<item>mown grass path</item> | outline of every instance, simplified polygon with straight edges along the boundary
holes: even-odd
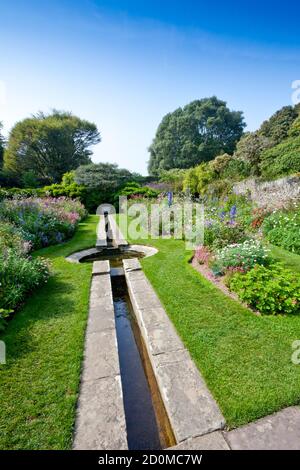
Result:
[[[0,339],[5,341],[7,350],[7,364],[0,366],[0,449],[67,449],[71,447],[77,395],[78,390],[87,316],[91,275],[91,264],[76,265],[65,261],[64,257],[76,251],[95,245],[97,216],[89,216],[79,227],[73,239],[61,245],[49,247],[33,254],[47,257],[52,262],[52,275],[48,283],[32,296],[10,322],[7,329]]]

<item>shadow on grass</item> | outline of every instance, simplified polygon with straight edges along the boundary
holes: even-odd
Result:
[[[48,283],[41,287],[35,292],[31,296],[26,302],[24,306],[11,318],[4,333],[0,336],[1,340],[5,342],[8,355],[8,363],[6,367],[16,359],[27,354],[30,354],[39,347],[40,337],[38,343],[35,336],[32,331],[36,323],[40,323],[49,322],[47,334],[51,334],[51,328],[57,320],[73,314],[75,305],[72,295],[76,289],[72,283],[61,279],[60,275],[57,273],[50,277]]]

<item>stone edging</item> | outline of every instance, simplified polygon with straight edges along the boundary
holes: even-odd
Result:
[[[111,285],[109,261],[95,261],[93,265],[93,272],[90,296],[89,314],[85,342],[84,357],[79,398],[76,417],[75,432],[73,447],[76,450],[128,450],[125,417],[119,363],[114,310]]]
[[[224,428],[225,420],[199,372],[173,326],[153,289],[142,270],[138,259],[124,259],[123,263],[129,294],[149,357],[173,432],[178,443]]]

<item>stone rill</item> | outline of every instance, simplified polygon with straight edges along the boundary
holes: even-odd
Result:
[[[190,357],[161,304],[152,287],[142,271],[139,261],[135,259],[123,260],[123,264],[129,293],[134,310],[148,353],[153,370],[175,438],[178,443],[194,437],[200,436],[224,428],[225,421],[215,401],[207,388],[205,383]]]

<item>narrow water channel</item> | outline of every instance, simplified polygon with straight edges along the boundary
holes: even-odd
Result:
[[[121,375],[127,431],[127,436],[129,449],[134,450],[148,450],[161,449],[162,445],[156,420],[149,384],[144,369],[132,326],[133,322],[135,321],[130,308],[130,301],[128,297],[126,282],[124,276],[112,277],[113,296],[116,319],[116,325]]]
[[[119,359],[127,433],[128,450],[158,450],[170,447],[176,443],[160,394],[148,355],[135,316],[128,293],[126,280],[122,269],[122,260],[126,258],[144,257],[144,253],[138,252],[121,250],[113,246],[112,234],[106,214],[107,248],[101,252],[97,253],[82,260],[84,262],[106,259],[110,260],[111,273],[116,272],[117,274],[111,274],[112,289],[115,314]]]

